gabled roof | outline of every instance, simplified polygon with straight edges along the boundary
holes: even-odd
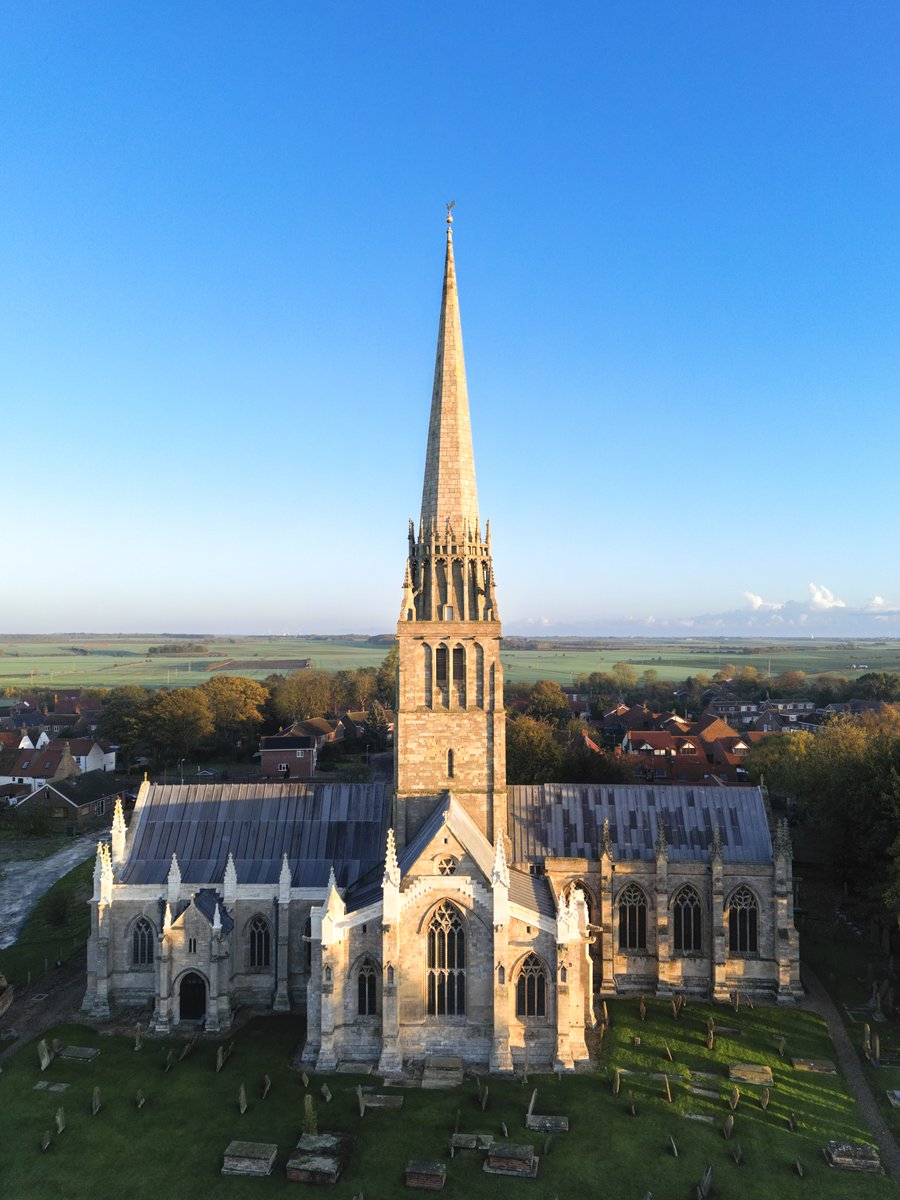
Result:
[[[229,851],[234,857],[238,883],[278,883],[285,853],[292,871],[292,886],[325,887],[333,864],[339,886],[345,889],[382,862],[391,806],[391,788],[389,784],[271,783],[245,784],[163,785],[143,783],[132,818],[128,855],[118,882],[160,884],[167,879],[172,853],[176,854],[184,883],[215,884],[223,879]]]
[[[663,822],[671,861],[705,860],[715,822],[719,823],[725,861],[768,862],[772,857],[772,846],[762,793],[755,787],[544,784],[508,787],[510,831],[513,842],[513,862],[540,861],[547,857],[599,858],[604,820],[608,819],[615,858],[653,860],[659,820]]]
[[[195,893],[193,899],[195,909],[208,920],[211,926],[214,922],[216,907],[219,906],[222,932],[226,934],[231,932],[234,927],[234,922],[231,916],[226,911],[223,897],[212,888],[202,888]]]
[[[261,738],[260,749],[264,751],[276,751],[294,749],[309,749],[314,748],[316,739],[312,735],[296,736],[290,736],[272,735]]]

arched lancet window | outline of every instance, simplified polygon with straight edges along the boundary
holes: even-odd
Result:
[[[311,917],[307,917],[304,924],[304,930],[305,960],[306,968],[308,972],[311,970],[312,958]]]
[[[757,954],[759,949],[758,943],[759,907],[755,896],[748,887],[740,886],[731,896],[728,914],[730,952],[740,954]]]
[[[152,966],[154,959],[154,933],[152,925],[146,918],[142,917],[135,922],[132,934],[132,965],[141,967]]]
[[[677,893],[673,903],[674,947],[675,954],[684,954],[699,953],[702,948],[702,926],[701,903],[699,895],[692,886],[686,885]]]
[[[361,964],[358,974],[358,1014],[362,1016],[371,1016],[377,1013],[376,971],[370,959],[366,958]]]
[[[437,687],[446,688],[448,684],[448,651],[446,646],[440,646],[436,649],[435,656],[435,679]]]
[[[481,643],[475,643],[475,703],[477,707],[484,708],[484,651]]]
[[[546,1016],[546,972],[542,963],[536,955],[530,953],[523,961],[516,980],[516,1015],[521,1018]]]
[[[256,915],[250,922],[248,928],[248,949],[249,965],[251,969],[263,969],[270,966],[271,954],[271,933],[268,921],[262,915]]]
[[[639,886],[631,882],[620,892],[618,903],[619,931],[619,950],[645,950],[647,946],[646,928],[647,924],[647,905],[645,895]]]
[[[459,912],[451,903],[444,901],[437,909],[428,927],[427,934],[427,1014],[433,1016],[464,1016],[466,1009],[465,966],[465,929]]]
[[[427,707],[432,707],[432,663],[433,655],[431,646],[427,644],[423,644],[423,682],[424,702]]]
[[[455,758],[453,749],[448,749],[447,754],[447,774],[448,778],[454,778],[455,762]]]

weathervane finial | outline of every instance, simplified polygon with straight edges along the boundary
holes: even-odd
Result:
[[[451,210],[455,207],[456,200],[446,203],[446,220],[448,227],[452,226],[453,220]]]

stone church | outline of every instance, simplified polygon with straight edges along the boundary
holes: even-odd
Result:
[[[197,1022],[212,1032],[227,1029],[238,1006],[306,1015],[305,1061],[323,1071],[343,1061],[369,1061],[388,1074],[432,1054],[451,1054],[500,1072],[523,1060],[569,1069],[585,1061],[597,997],[631,994],[726,997],[734,990],[788,1004],[800,995],[798,941],[793,921],[791,846],[784,825],[771,835],[762,793],[752,786],[506,785],[501,629],[488,524],[482,525],[478,508],[450,214],[420,520],[410,524],[398,627],[399,671],[393,784],[266,783],[202,785],[142,784],[129,829],[117,808],[110,845],[97,849],[84,1011],[102,1020],[114,1005],[151,1006],[156,1030]]]

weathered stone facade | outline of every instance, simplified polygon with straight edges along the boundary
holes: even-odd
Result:
[[[222,1031],[238,1006],[306,1013],[305,1061],[321,1071],[344,1061],[377,1063],[386,1074],[434,1054],[453,1055],[503,1072],[520,1062],[570,1069],[589,1060],[585,1038],[602,995],[690,993],[724,999],[734,990],[789,1003],[800,993],[789,840],[783,827],[772,842],[760,789],[553,785],[506,787],[501,635],[488,527],[479,522],[449,213],[447,251],[421,519],[411,526],[398,630],[399,660],[394,785],[265,784],[197,787],[142,785],[130,831],[117,807],[111,848],[98,848],[84,1010],[104,1018],[113,1004],[152,1005],[157,1030],[192,1021]]]

